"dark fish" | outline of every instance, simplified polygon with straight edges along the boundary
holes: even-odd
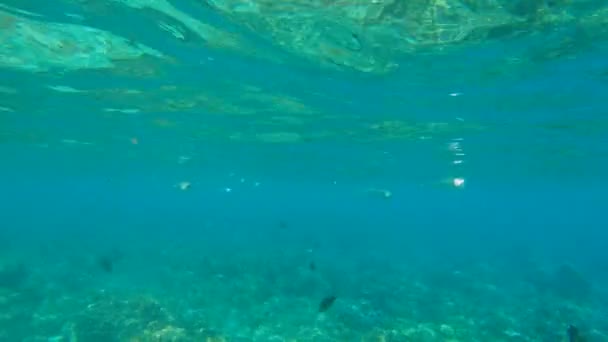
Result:
[[[318,312],[324,312],[328,310],[334,303],[337,298],[337,297],[332,295],[324,298],[322,300],[319,305]]]
[[[112,273],[113,269],[113,262],[111,258],[107,257],[102,257],[98,259],[98,265],[99,265],[101,269],[107,273]]]
[[[117,248],[114,248],[109,251],[99,256],[97,260],[97,264],[101,269],[107,273],[113,273],[114,264],[124,259],[124,255],[121,250]]]
[[[568,341],[569,342],[583,342],[586,340],[580,335],[579,331],[577,327],[573,325],[569,325],[567,329]]]
[[[311,271],[315,271],[316,269],[316,265],[314,261],[311,261],[309,264],[309,268]]]
[[[287,222],[283,221],[280,221],[279,224],[279,228],[282,230],[284,230],[288,228],[288,226]]]

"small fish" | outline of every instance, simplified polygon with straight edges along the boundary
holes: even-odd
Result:
[[[314,261],[311,261],[309,264],[309,270],[314,271],[316,270],[316,265]]]
[[[107,273],[113,273],[114,263],[119,261],[124,258],[122,251],[117,248],[114,248],[109,251],[98,257],[97,263],[100,268]]]
[[[385,189],[371,188],[373,189],[368,189],[367,192],[368,194],[386,199],[388,199],[392,198],[393,194],[390,190]]]
[[[581,336],[577,327],[573,325],[569,325],[567,329],[568,341],[569,342],[585,342],[585,339]]]
[[[331,308],[337,298],[336,296],[332,295],[331,295],[322,299],[319,305],[318,312],[324,312]]]
[[[284,230],[288,228],[288,226],[287,222],[281,220],[279,223],[279,228],[282,230]]]
[[[113,262],[111,258],[107,257],[102,257],[98,259],[98,265],[99,265],[101,269],[107,273],[112,273],[113,269]]]

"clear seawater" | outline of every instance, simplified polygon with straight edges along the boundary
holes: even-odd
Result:
[[[267,31],[249,29],[246,22],[199,0],[170,1],[191,19],[230,33],[212,43],[185,28],[183,40],[158,27],[161,22],[179,26],[179,20],[143,5],[164,1],[1,1],[0,15],[0,341],[204,341],[440,341],[453,342],[530,341],[567,342],[569,325],[576,327],[584,341],[608,341],[608,40],[605,1],[551,2],[558,19],[508,35],[468,40],[391,55],[397,67],[385,72],[366,72],[283,47]],[[103,31],[158,51],[163,57],[115,52],[98,40]],[[239,36],[247,49],[227,48],[229,37]],[[56,24],[68,24],[74,32],[57,38]],[[331,295],[337,299],[325,312],[318,312],[321,301]],[[389,49],[390,41],[381,41],[374,49]],[[88,35],[85,27],[101,30]]]

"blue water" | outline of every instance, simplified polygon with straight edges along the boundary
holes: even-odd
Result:
[[[441,49],[423,48],[391,57],[397,69],[378,73],[331,65],[278,45],[267,32],[248,29],[244,23],[196,1],[173,1],[173,5],[197,20],[242,38],[252,50],[235,51],[214,45],[185,28],[183,42],[158,27],[160,21],[183,27],[184,23],[151,9],[137,9],[121,2],[101,1],[62,1],[52,6],[35,1],[0,1],[0,274],[0,341],[584,341],[608,341],[608,242],[605,194],[608,190],[608,102],[608,46],[602,26],[604,2],[585,1],[562,6],[575,19],[502,37],[447,44]],[[26,40],[32,21],[39,24],[47,40],[55,34],[49,23],[72,23],[76,32],[84,27],[96,28],[161,51],[165,58],[118,56],[105,66],[103,54],[84,54],[77,69],[70,49],[84,49],[92,38],[66,38],[61,53]],[[329,295],[338,298],[327,311],[319,312],[319,303]],[[16,9],[31,11],[41,17],[20,14]],[[599,25],[591,25],[594,11]]]

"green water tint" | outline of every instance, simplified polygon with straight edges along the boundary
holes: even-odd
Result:
[[[562,191],[562,178],[594,175],[603,180],[605,167],[594,162],[608,159],[603,139],[608,133],[599,87],[606,84],[603,47],[608,37],[608,9],[599,1],[422,0],[314,1],[238,0],[63,0],[44,8],[39,1],[11,1],[0,7],[0,147],[11,150],[2,157],[4,171],[37,176],[43,163],[63,177],[128,175],[127,180],[112,187],[129,189],[142,176],[150,176],[162,195],[177,202],[203,196],[261,190],[259,179],[322,179],[327,196],[344,183],[367,179],[349,193],[379,211],[409,197],[390,185],[407,183],[429,192],[454,188],[484,176],[507,188],[517,185],[517,180],[560,180],[550,188]],[[39,263],[0,261],[0,341],[154,341],[271,341],[283,338],[292,341],[502,341],[522,339],[558,341],[577,331],[607,340],[603,331],[587,331],[605,308],[582,273],[570,265],[542,271],[531,266],[528,274],[508,275],[501,265],[449,265],[435,275],[428,267],[408,273],[381,267],[345,269],[346,279],[329,272],[339,264],[289,248],[279,252],[230,248],[226,256],[199,256],[206,250],[197,244],[189,250],[168,248],[163,241],[146,253],[147,239],[139,239],[125,249],[142,259],[117,258],[111,254],[64,256],[67,246],[51,248]],[[210,174],[223,174],[230,181],[220,185],[203,183]],[[272,236],[296,230],[281,223]],[[589,83],[565,82],[562,73]],[[330,296],[339,282],[340,298]],[[415,212],[415,199],[403,207]],[[70,190],[84,183],[70,180]]]

